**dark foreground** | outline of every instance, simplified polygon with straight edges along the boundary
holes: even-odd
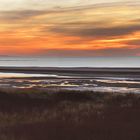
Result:
[[[28,89],[20,90],[14,89],[9,91],[7,90],[1,90],[0,93],[0,140],[140,140],[140,95],[132,94],[122,94],[104,93],[100,93],[72,91],[62,91],[51,93],[49,91],[45,91],[32,89]]]

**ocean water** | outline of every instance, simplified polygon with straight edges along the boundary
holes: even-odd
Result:
[[[46,57],[0,57],[0,66],[8,66],[25,67],[23,66],[30,67],[140,67],[140,57],[79,57],[68,58],[56,57],[58,58],[52,57],[54,58]]]
[[[41,74],[34,74],[16,73],[12,73],[8,72],[10,73],[0,73],[0,88],[42,88],[46,89],[71,90],[80,90],[84,91],[85,90],[102,92],[125,93],[136,93],[140,94],[140,80],[136,77],[132,78],[114,77],[95,77],[92,79],[85,80],[79,79],[62,79],[65,78],[70,78],[59,75]],[[136,67],[140,67],[140,57],[105,57],[75,58],[61,58],[63,57],[58,58],[36,57],[0,57],[0,66],[4,66],[9,67],[9,66],[24,67],[73,67],[132,67],[132,68]],[[41,78],[37,80],[35,79],[27,79],[30,78],[32,77],[36,77]],[[44,78],[42,80],[42,77],[52,77],[52,79]],[[61,78],[61,79],[57,79],[53,80],[53,78]]]

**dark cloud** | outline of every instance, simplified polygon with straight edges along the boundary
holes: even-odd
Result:
[[[41,50],[39,51],[41,55],[49,56],[64,57],[92,57],[96,56],[96,57],[100,56],[98,57],[103,56],[112,56],[110,57],[117,56],[135,56],[140,53],[140,48],[133,49],[129,48],[108,48],[108,49],[92,50],[77,50],[79,49],[75,50],[54,50],[56,49],[52,50]]]
[[[139,52],[140,54],[140,48],[136,48],[134,49],[126,47],[127,48],[110,48],[97,51],[97,53],[99,53],[100,55],[100,53],[104,55],[105,56],[136,56]]]
[[[118,7],[118,6],[121,7],[123,5],[127,6],[127,7],[132,7],[133,4],[133,8],[134,6],[138,6],[136,8],[138,7],[139,8],[140,4],[139,2],[135,2],[135,1],[131,2],[130,1],[129,2],[128,1],[126,2],[125,0],[124,2],[109,2],[109,3],[107,3],[105,2],[105,3],[89,4],[88,6],[87,4],[81,5],[81,4],[70,7],[64,7],[62,5],[57,5],[51,8],[47,8],[47,5],[46,5],[46,8],[44,8],[42,7],[43,5],[41,4],[41,6],[42,8],[36,8],[40,10],[36,10],[33,8],[32,7],[34,4],[32,2],[31,3],[29,2],[29,5],[27,5],[27,8],[29,5],[32,6],[26,9],[25,7],[25,10],[19,10],[19,9],[18,10],[12,10],[12,9],[10,11],[3,11],[2,10],[0,11],[0,20],[2,17],[3,19],[7,19],[8,20],[24,19],[24,18],[28,18],[33,16],[40,15],[45,13],[46,14],[46,13],[60,13],[61,14],[61,13],[71,13],[71,12],[75,12],[76,15],[76,12],[80,12],[82,16],[82,11],[85,11],[85,10],[96,10],[96,9],[99,9],[102,10],[102,8],[104,9],[105,7],[106,9],[110,7],[114,7],[115,8],[115,7]],[[103,14],[106,15],[106,13]],[[32,3],[32,5],[30,5]],[[29,11],[28,9],[30,9]],[[139,21],[139,18],[138,21]],[[40,5],[40,4],[39,4]],[[37,5],[36,5],[37,6]],[[115,10],[115,9],[114,9]]]
[[[132,45],[136,45],[136,46],[140,45],[140,39],[137,40],[129,41],[125,44]]]
[[[55,33],[59,33],[67,35],[77,36],[88,37],[105,37],[118,36],[125,35],[133,33],[137,31],[140,31],[140,25],[134,25],[126,26],[110,27],[103,27],[97,28],[93,27],[93,24],[90,28],[89,26],[87,27],[77,27],[73,28],[69,27],[65,27],[57,26],[50,29],[50,31],[54,32]]]
[[[17,20],[15,21],[19,20],[22,20],[34,17],[35,16],[41,15],[45,13],[45,11],[33,10],[22,10],[20,11],[8,11],[0,12],[0,20],[8,21],[12,21],[10,22]]]

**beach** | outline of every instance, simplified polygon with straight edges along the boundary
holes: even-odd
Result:
[[[37,139],[46,140],[88,140],[86,139],[97,140],[125,140],[123,139],[132,140],[136,140],[140,137],[139,132],[140,128],[139,124],[140,110],[140,68],[85,68],[87,67],[79,68],[66,68],[48,67],[50,68],[42,67],[0,67],[0,140],[9,140],[9,138],[13,140],[39,140]]]
[[[0,0],[0,140],[140,140],[140,0],[46,0]]]

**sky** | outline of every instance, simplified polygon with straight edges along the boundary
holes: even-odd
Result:
[[[140,0],[0,0],[0,55],[13,55],[32,56],[67,57],[74,57],[111,56],[140,56]]]

